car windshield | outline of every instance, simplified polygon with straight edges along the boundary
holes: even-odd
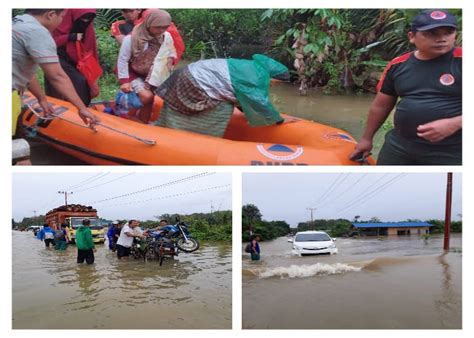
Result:
[[[303,242],[322,241],[330,241],[331,239],[327,234],[323,233],[309,233],[305,234],[298,234],[295,239],[295,242]]]
[[[77,229],[78,227],[82,226],[82,222],[84,218],[71,218],[71,220],[70,222],[73,229]],[[101,229],[102,227],[99,222],[99,219],[90,218],[90,228],[93,229]]]

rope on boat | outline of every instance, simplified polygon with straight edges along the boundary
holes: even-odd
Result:
[[[38,119],[45,120],[53,120],[55,117],[62,120],[80,127],[93,130],[93,131],[98,132],[96,128],[87,126],[72,120],[66,119],[68,118],[63,117],[59,114],[53,114],[52,113],[53,117],[47,117],[43,116],[29,104],[26,104],[31,111]],[[157,141],[145,139],[140,137],[123,131],[106,125],[98,121],[95,125],[97,125],[115,132],[125,136],[130,137],[143,143],[150,145],[155,145]]]

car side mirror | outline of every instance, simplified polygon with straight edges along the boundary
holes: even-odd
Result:
[[[294,239],[293,238],[290,238],[289,237],[288,242],[293,243],[294,241]]]
[[[336,238],[332,238],[333,241],[335,242],[337,239]]]

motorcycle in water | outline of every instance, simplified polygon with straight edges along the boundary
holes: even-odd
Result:
[[[150,232],[146,238],[139,241],[134,241],[131,250],[131,255],[135,257],[136,259],[141,258],[146,261],[156,259],[158,260],[161,266],[165,257],[170,257],[177,256],[179,251],[190,253],[198,250],[200,245],[199,241],[193,238],[189,232],[188,227],[184,222],[177,221],[179,222],[175,225],[168,225],[157,231]]]
[[[178,221],[177,225],[168,225],[162,228],[160,233],[158,234],[158,238],[163,237],[174,241],[179,249],[184,252],[189,253],[193,252],[199,249],[200,244],[199,241],[193,238],[188,229],[188,227],[183,221]]]

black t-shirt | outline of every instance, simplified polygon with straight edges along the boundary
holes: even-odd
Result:
[[[400,136],[420,143],[431,144],[430,142],[417,136],[417,127],[422,124],[441,119],[462,115],[462,48],[454,48],[451,52],[431,60],[418,60],[412,52],[396,58],[389,63],[377,87],[382,93],[401,98],[397,104],[394,119],[395,129]],[[462,144],[462,129],[438,143],[440,145],[449,145]]]

